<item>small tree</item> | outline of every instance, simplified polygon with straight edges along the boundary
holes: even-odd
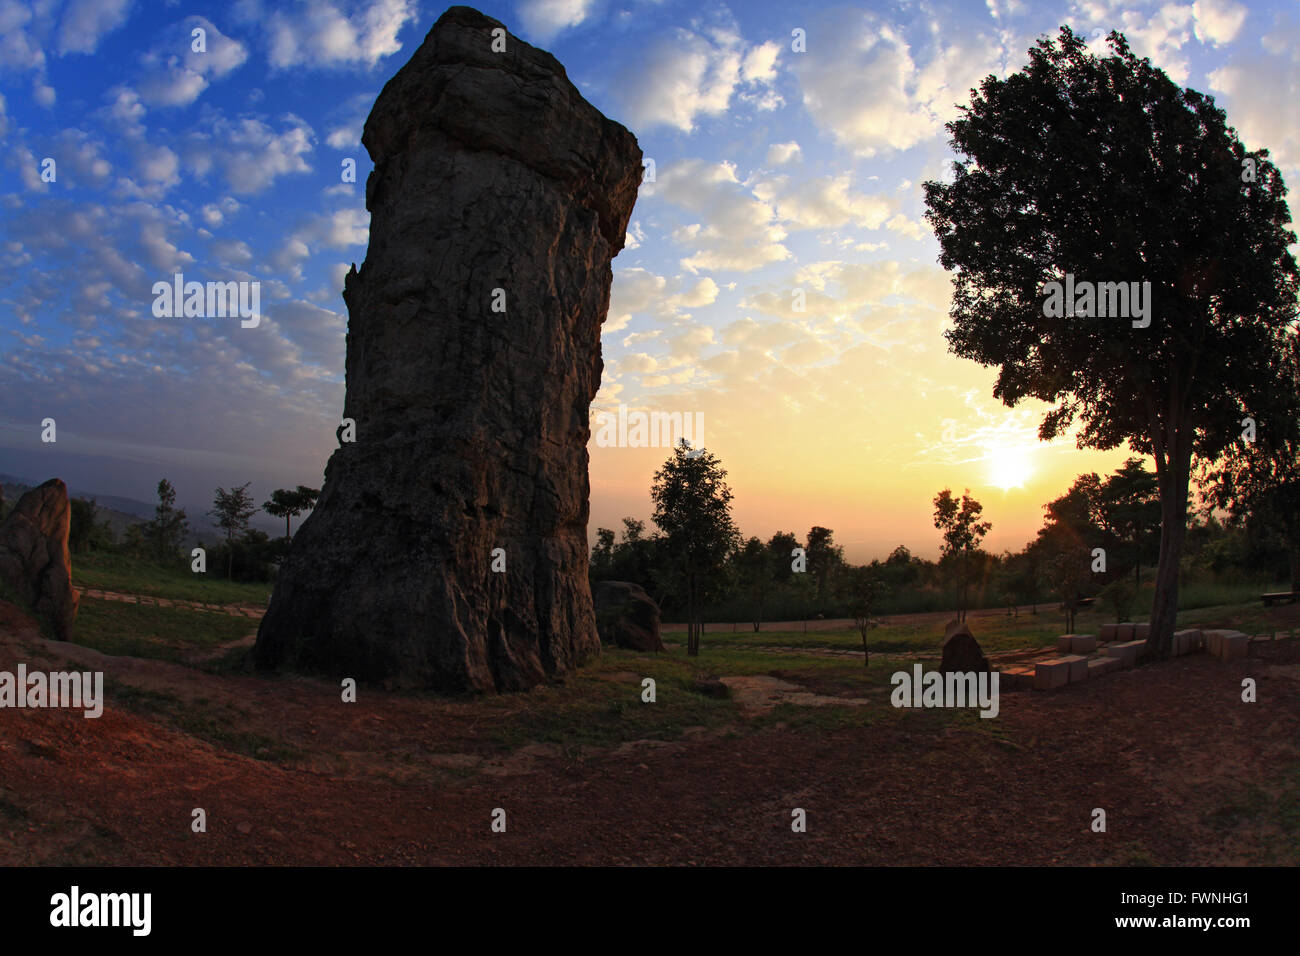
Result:
[[[958,583],[958,598],[957,621],[964,621],[966,616],[967,596],[972,567],[971,557],[991,527],[991,523],[977,520],[982,512],[982,505],[971,497],[967,488],[959,504],[949,489],[943,489],[934,500],[935,511],[934,518],[935,527],[942,531],[944,542],[942,549],[944,557],[951,563]]]
[[[1047,570],[1056,593],[1060,596],[1066,617],[1066,633],[1073,633],[1083,586],[1090,574],[1090,550],[1079,541],[1062,541],[1048,560]]]
[[[218,487],[215,492],[213,509],[207,513],[216,520],[216,524],[226,533],[228,555],[228,580],[232,578],[235,537],[247,531],[249,518],[258,510],[247,490],[251,482],[228,490]]]
[[[1158,483],[1155,475],[1146,470],[1141,458],[1129,458],[1122,467],[1100,485],[1098,499],[1100,524],[1119,542],[1123,542],[1130,552],[1133,562],[1135,595],[1141,586],[1141,569],[1143,554],[1158,543],[1161,515]]]
[[[158,503],[153,520],[145,524],[142,532],[154,559],[163,565],[174,561],[188,531],[188,521],[184,510],[175,508],[175,488],[165,479],[161,479],[157,487]]]
[[[831,590],[833,577],[843,565],[843,549],[833,543],[833,530],[819,526],[815,526],[809,530],[806,551],[809,568],[817,584],[817,597],[819,602],[824,602]]]
[[[273,491],[270,500],[263,504],[262,509],[272,516],[285,518],[286,523],[286,540],[291,539],[290,519],[298,516],[313,507],[320,494],[319,490],[299,485],[295,490],[279,489]]]
[[[873,616],[878,602],[887,589],[874,569],[869,566],[851,566],[842,569],[839,579],[839,594],[848,609],[861,636],[864,655],[864,667],[870,665],[867,638],[868,631],[879,625]]]
[[[757,537],[750,537],[735,555],[734,560],[740,585],[748,596],[754,632],[759,633],[762,621],[764,597],[772,585],[772,556],[767,546]]]
[[[653,520],[665,537],[669,560],[680,576],[687,599],[688,629],[688,655],[698,655],[702,628],[702,595],[714,576],[721,570],[738,534],[730,513],[731,491],[724,481],[726,473],[715,456],[704,449],[692,452],[690,443],[681,438],[668,461],[655,473],[651,496],[654,506]]]

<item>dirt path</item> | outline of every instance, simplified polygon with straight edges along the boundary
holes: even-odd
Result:
[[[688,728],[679,740],[635,740],[597,750],[533,743],[503,755],[483,746],[484,708],[474,701],[363,692],[359,703],[342,706],[333,682],[208,674],[178,665],[116,657],[42,639],[25,619],[0,613],[0,667],[101,667],[114,686],[103,717],[92,721],[64,710],[0,710],[0,863],[241,864],[1026,864],[1298,862],[1300,853],[1293,821],[1300,790],[1300,641],[1252,647],[1250,659],[1225,662],[1198,654],[1046,694],[1006,693],[998,720],[944,723],[932,712],[852,708],[841,724],[785,724],[746,717],[722,732]],[[125,706],[124,694],[205,702],[206,713],[227,716],[230,745],[222,747]],[[256,758],[259,736],[298,752],[277,761]],[[1249,675],[1258,681],[1259,702],[1242,704],[1241,681]],[[808,832],[791,832],[791,809],[807,811]],[[1095,807],[1107,810],[1107,833],[1089,829]],[[493,809],[507,810],[507,833],[491,832]],[[207,833],[191,832],[193,809],[206,810]]]
[[[78,591],[84,597],[102,600],[163,607],[174,607],[200,611],[213,612],[259,620],[264,616],[267,608],[248,605],[208,603],[184,599],[165,598],[148,595],[128,593],[89,588],[83,588]]]

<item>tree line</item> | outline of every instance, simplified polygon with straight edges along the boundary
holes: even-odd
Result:
[[[205,551],[216,567],[224,567],[227,579],[264,581],[272,579],[275,566],[286,552],[291,538],[291,521],[312,509],[319,497],[319,490],[300,485],[293,489],[276,489],[259,508],[248,490],[249,484],[215,489],[212,508],[206,513],[224,536]],[[176,490],[166,478],[159,480],[156,492],[158,498],[153,519],[128,524],[119,538],[108,520],[98,520],[96,499],[71,498],[70,505],[69,549],[74,553],[93,551],[117,552],[166,567],[189,560],[182,547],[191,530],[186,510],[176,507]],[[285,521],[285,537],[276,539],[248,524],[258,509]]]
[[[764,621],[851,617],[865,640],[883,613],[951,610],[960,621],[971,608],[1005,607],[1008,616],[1049,603],[1065,614],[1065,631],[1073,631],[1075,614],[1086,603],[1097,603],[1118,620],[1129,620],[1152,582],[1160,551],[1162,512],[1158,479],[1139,458],[1131,457],[1111,475],[1081,474],[1065,493],[1043,505],[1043,526],[1020,550],[991,553],[981,546],[992,525],[969,490],[959,497],[945,488],[934,497],[934,524],[941,537],[938,561],[917,557],[901,544],[886,557],[858,566],[846,561],[830,527],[813,526],[802,539],[793,531],[778,531],[766,539],[741,534],[730,515],[732,496],[717,456],[682,442],[655,476],[651,491],[655,531],[647,532],[645,521],[624,517],[621,532],[599,527],[589,566],[590,581],[623,580],[638,583],[659,603],[666,618],[683,617],[688,624],[688,652],[697,654],[703,621],[749,622],[757,633]],[[1192,509],[1181,570],[1188,578],[1266,582],[1284,579],[1292,569],[1297,537],[1273,510],[1294,500],[1281,493],[1246,494],[1241,470],[1230,456],[1202,477],[1202,502]],[[1300,471],[1287,487],[1300,492]],[[1236,483],[1226,484],[1219,475],[1226,469]]]

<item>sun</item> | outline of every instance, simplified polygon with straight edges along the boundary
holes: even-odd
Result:
[[[990,450],[986,457],[989,467],[989,481],[995,486],[1005,491],[1014,488],[1023,488],[1026,482],[1032,475],[1034,470],[1030,458],[1030,449],[1023,446],[1005,446]]]

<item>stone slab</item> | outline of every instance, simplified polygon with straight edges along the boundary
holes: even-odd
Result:
[[[1086,680],[1088,676],[1087,658],[1080,655],[1068,655],[1059,659],[1069,665],[1068,673],[1070,683]]]
[[[1060,659],[1041,662],[1035,666],[1034,679],[1034,687],[1041,690],[1052,689],[1064,686],[1070,682],[1070,663]]]
[[[1123,668],[1136,666],[1138,660],[1145,648],[1145,641],[1128,641],[1114,643],[1107,646],[1103,651],[1106,655],[1121,660]]]

